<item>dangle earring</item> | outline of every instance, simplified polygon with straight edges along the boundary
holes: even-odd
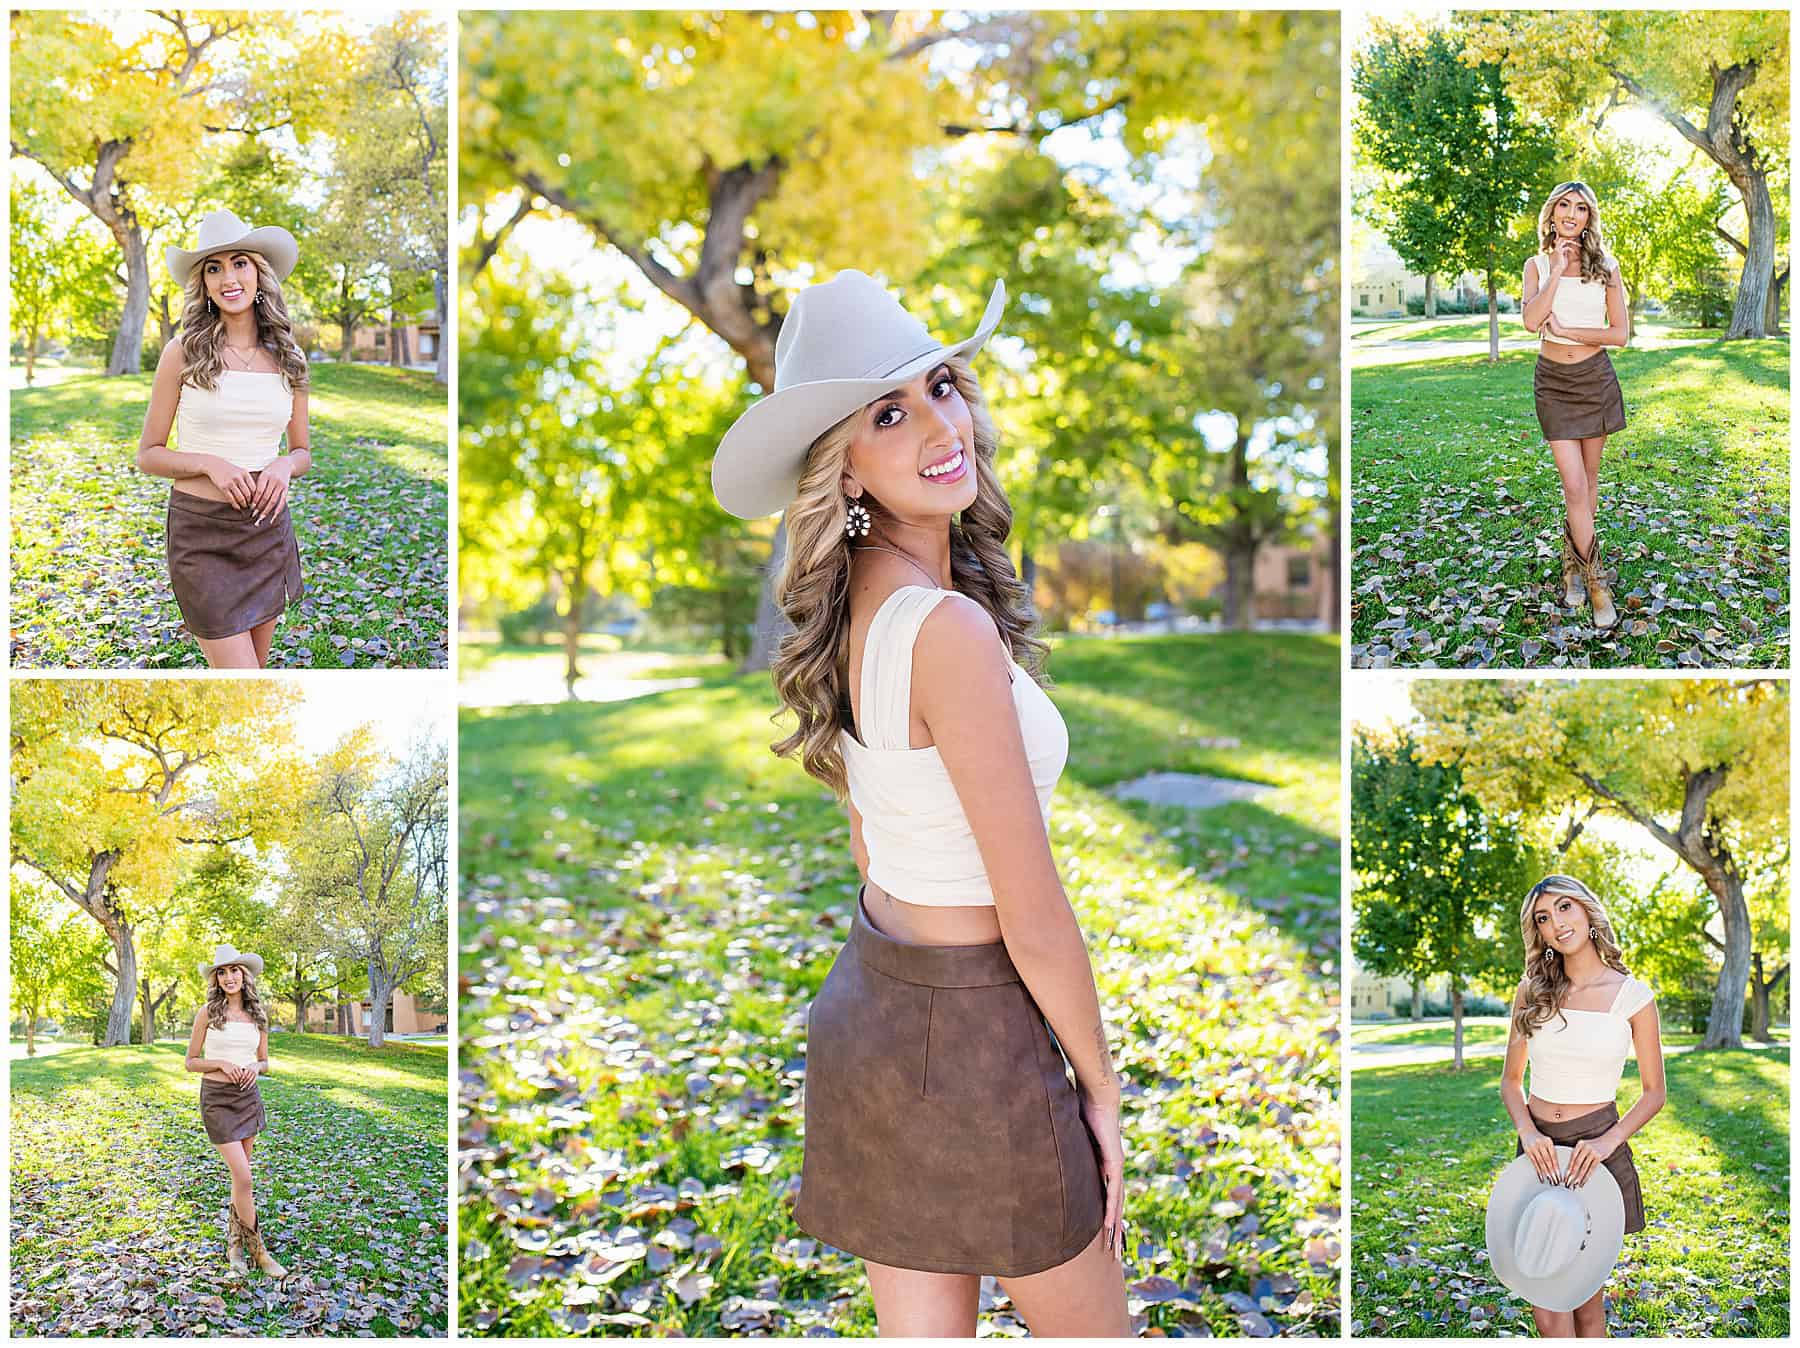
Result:
[[[253,304],[261,305],[261,296],[259,291],[253,298]]]
[[[848,538],[853,539],[867,536],[870,531],[872,519],[869,511],[856,498],[848,498],[845,532]]]
[[[209,296],[206,300],[207,313],[211,314],[216,312],[216,307]]]

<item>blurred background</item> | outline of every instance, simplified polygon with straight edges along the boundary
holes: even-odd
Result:
[[[801,13],[777,15],[470,16],[463,26],[460,626],[472,662],[552,642],[573,689],[583,652],[650,640],[753,668],[766,666],[777,622],[764,581],[779,522],[738,523],[713,504],[705,477],[719,434],[771,382],[775,333],[792,294],[849,266],[877,273],[940,334],[971,323],[996,276],[1014,297],[979,370],[1003,432],[999,467],[1016,511],[1015,554],[1051,630],[1081,633],[1282,623],[1317,630],[1335,623],[1337,582],[1333,457],[1338,403],[1335,26],[1322,15]]]

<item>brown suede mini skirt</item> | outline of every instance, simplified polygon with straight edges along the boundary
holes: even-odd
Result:
[[[217,639],[244,633],[284,612],[287,603],[304,595],[299,552],[289,508],[285,504],[279,512],[257,525],[254,511],[171,488],[167,511],[166,554],[172,587],[187,630],[198,638]]]
[[[1574,440],[1616,433],[1627,426],[1621,387],[1607,352],[1603,350],[1584,360],[1566,364],[1538,356],[1533,381],[1537,417],[1546,440]]]
[[[1576,1142],[1599,1137],[1619,1121],[1620,1116],[1615,1104],[1608,1104],[1571,1119],[1559,1121],[1544,1120],[1532,1114],[1533,1121],[1539,1132],[1559,1146],[1573,1146]],[[1617,1182],[1623,1199],[1626,1233],[1645,1230],[1646,1220],[1641,1185],[1629,1143],[1621,1143],[1603,1163]],[[1515,1156],[1524,1154],[1521,1141],[1516,1147]]]
[[[910,944],[882,935],[869,922],[859,894],[853,928],[809,1011],[804,1103],[805,1133],[802,1179],[794,1220],[809,1235],[866,1260],[912,1270],[1016,1277],[1053,1268],[1083,1251],[1101,1227],[1104,1203],[1098,1151],[1081,1115],[1069,1066],[1002,944],[939,947]]]
[[[230,1083],[202,1078],[200,1085],[200,1114],[210,1141],[218,1144],[250,1138],[261,1132],[265,1125],[266,1117],[258,1083],[243,1087]]]

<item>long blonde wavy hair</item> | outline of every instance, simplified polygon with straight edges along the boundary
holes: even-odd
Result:
[[[223,365],[224,328],[222,316],[212,307],[206,294],[204,272],[209,258],[201,258],[192,268],[185,288],[181,330],[184,360],[182,383],[213,391]],[[258,301],[252,306],[257,328],[257,342],[271,353],[289,391],[299,391],[308,387],[307,360],[296,339],[278,278],[262,255],[246,250],[230,250],[216,256],[231,256],[233,251],[243,251],[253,259],[258,278]]]
[[[1611,257],[1606,248],[1598,201],[1591,188],[1581,181],[1570,181],[1558,185],[1545,200],[1538,217],[1538,235],[1541,253],[1553,259],[1556,240],[1553,215],[1556,204],[1566,196],[1575,195],[1585,202],[1590,212],[1588,223],[1580,240],[1580,265],[1582,278],[1589,281],[1605,282],[1610,278]]]
[[[786,511],[787,550],[776,584],[776,600],[793,629],[782,641],[771,665],[775,688],[784,709],[797,715],[797,728],[770,747],[780,756],[798,756],[804,769],[843,799],[848,785],[838,737],[853,721],[848,691],[850,540],[846,537],[847,501],[841,486],[860,409],[819,436],[806,452],[794,500]],[[1018,577],[1005,545],[1012,526],[1012,511],[994,467],[998,433],[968,362],[954,359],[946,363],[972,418],[976,498],[950,525],[952,588],[978,602],[996,622],[1014,657],[1041,685],[1046,644],[1034,635],[1035,617],[1028,589]],[[883,515],[881,503],[866,493],[859,499],[877,522]]]
[[[1521,907],[1520,920],[1526,963],[1522,1003],[1513,1010],[1513,1027],[1520,1036],[1529,1037],[1535,1029],[1561,1013],[1563,1000],[1571,986],[1561,955],[1543,939],[1532,916],[1538,899],[1546,895],[1571,896],[1581,904],[1589,921],[1596,951],[1604,964],[1629,976],[1615,932],[1599,898],[1582,882],[1568,875],[1554,874],[1543,878],[1529,891]]]
[[[242,970],[243,976],[241,995],[244,1010],[260,1029],[267,1030],[269,1023],[267,1012],[260,998],[255,975],[249,967],[240,964],[235,966]],[[227,1022],[226,1014],[228,1001],[218,982],[218,969],[228,966],[219,966],[209,971],[207,978],[208,994],[206,1007],[208,1023],[215,1028],[223,1028]]]

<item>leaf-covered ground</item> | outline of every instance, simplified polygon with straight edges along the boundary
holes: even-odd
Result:
[[[310,412],[314,469],[293,484],[291,502],[307,594],[279,622],[270,659],[272,668],[447,668],[448,578],[446,395],[427,372],[324,362],[314,368]],[[150,374],[117,378],[89,375],[11,394],[11,651],[15,668],[204,668],[198,645],[182,632],[164,555],[168,481],[137,472],[133,461],[149,396]]]
[[[1608,1284],[1609,1330],[1617,1337],[1785,1337],[1789,1330],[1788,1050],[1784,1047],[1734,1052],[1687,1052],[1666,1059],[1669,1104],[1630,1142],[1644,1189],[1648,1229],[1626,1237],[1621,1260]],[[1500,1059],[1479,1059],[1461,1073],[1440,1066],[1357,1068],[1352,1083],[1352,1335],[1398,1337],[1516,1336],[1534,1333],[1528,1305],[1493,1278],[1485,1256],[1485,1202],[1495,1177],[1514,1152],[1516,1137],[1499,1100]],[[1634,1062],[1621,1089],[1621,1109],[1636,1098],[1638,1087]]]
[[[800,1162],[805,1011],[847,932],[856,886],[843,816],[824,790],[765,747],[776,737],[768,676],[712,677],[701,686],[618,703],[464,711],[460,744],[462,907],[459,1326],[478,1334],[872,1335],[874,1317],[857,1261],[800,1235],[789,1214]],[[1338,1333],[1338,645],[1324,638],[1260,635],[1064,643],[1052,656],[1053,695],[1070,725],[1072,759],[1053,808],[1051,839],[1097,962],[1099,982],[1126,1078],[1127,1211],[1138,1239],[1127,1269],[1137,1326],[1190,1334]],[[1234,773],[1279,785],[1271,795],[1199,814],[1118,801],[1101,788],[1154,767]],[[983,1333],[1018,1334],[1022,1327],[989,1283]]]
[[[1591,610],[1562,607],[1559,562],[1563,511],[1559,477],[1532,410],[1533,352],[1505,354],[1497,365],[1466,357],[1356,370],[1353,382],[1352,663],[1358,667],[1498,668],[1779,667],[1789,663],[1788,599],[1790,554],[1787,342],[1769,339],[1614,353],[1627,404],[1628,428],[1608,441],[1600,473],[1599,532],[1622,620],[1607,634],[1592,627]]]
[[[291,1273],[281,1285],[255,1272],[234,1276],[226,1259],[223,1214],[229,1195],[228,1173],[199,1121],[198,1078],[184,1068],[185,1041],[113,1049],[77,1048],[11,1063],[11,1330],[14,1336],[65,1335],[444,1336],[448,1323],[446,1048],[392,1043],[379,1052],[333,1037],[284,1033],[271,1037],[272,1074],[260,1083],[269,1119],[254,1154],[259,1222],[273,1254]]]

